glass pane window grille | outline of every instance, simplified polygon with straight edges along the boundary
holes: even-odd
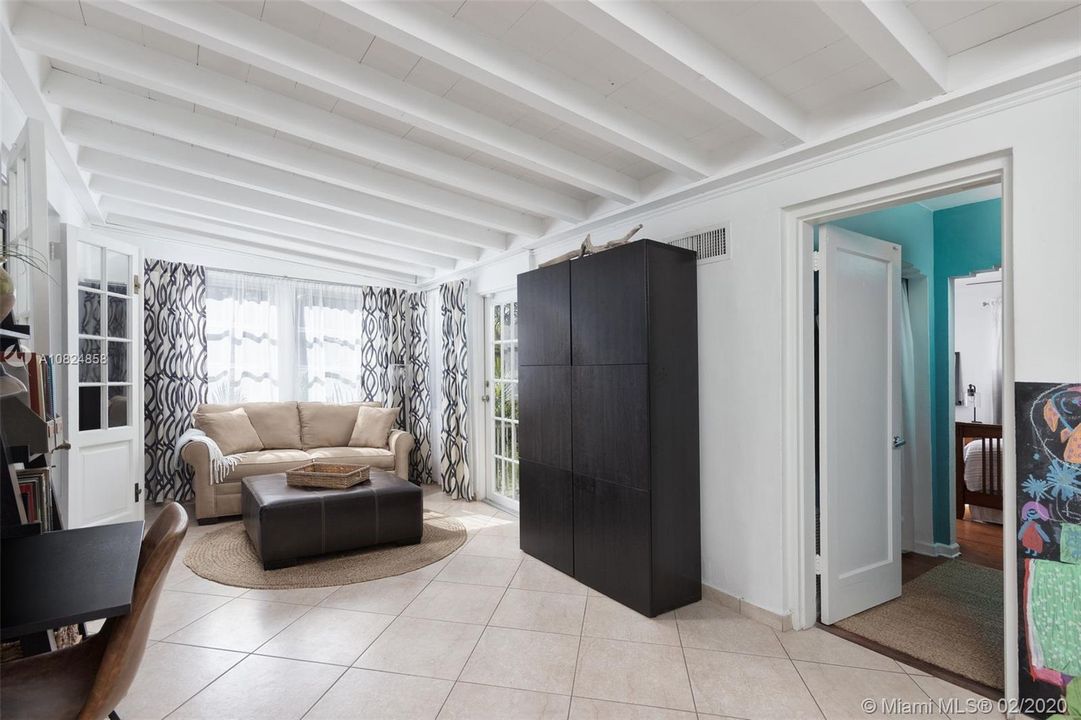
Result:
[[[494,492],[510,500],[519,501],[518,470],[517,339],[517,323],[518,311],[517,302],[496,303],[493,308],[492,349],[492,371],[491,404],[493,416],[493,438]]]
[[[77,333],[79,353],[78,426],[81,431],[129,426],[132,422],[133,414],[130,409],[133,353],[131,310],[133,304],[132,267],[130,256],[87,242],[79,242],[77,257]]]

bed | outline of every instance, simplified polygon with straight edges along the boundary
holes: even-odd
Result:
[[[1002,523],[1002,426],[994,424],[956,422],[955,427],[956,469],[956,519],[964,519],[966,505],[970,505],[972,521]]]

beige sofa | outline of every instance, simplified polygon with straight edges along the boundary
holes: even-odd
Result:
[[[189,442],[181,449],[181,457],[193,469],[197,519],[203,523],[222,517],[240,515],[240,480],[248,476],[283,472],[315,460],[367,465],[392,472],[403,479],[408,479],[409,455],[414,443],[412,436],[402,430],[391,430],[387,448],[349,447],[359,405],[381,407],[380,403],[335,404],[304,402],[266,402],[235,404],[205,404],[198,407],[196,414],[222,412],[243,407],[265,449],[237,454],[240,462],[221,483],[211,483],[210,449],[202,442]]]

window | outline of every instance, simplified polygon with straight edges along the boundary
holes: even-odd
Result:
[[[281,399],[280,382],[280,330],[281,318],[279,298],[282,281],[273,278],[215,271],[207,271],[207,342],[209,386],[208,400],[215,403],[232,403],[262,401],[276,401]]]
[[[299,397],[311,401],[334,402],[347,402],[368,399],[364,390],[366,367],[365,356],[371,359],[381,350],[364,342],[364,301],[361,288],[313,283],[298,283],[296,294],[296,331],[298,373],[300,382]]]
[[[387,401],[393,387],[390,373],[395,353],[391,338],[399,320],[396,290],[301,281],[211,270],[207,272],[207,327],[209,402],[222,403],[288,400],[293,399],[326,402]]]

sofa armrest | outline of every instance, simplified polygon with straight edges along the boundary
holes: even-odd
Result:
[[[209,447],[202,442],[188,442],[182,446],[180,453],[181,458],[192,468],[194,475],[192,482],[196,501],[196,519],[203,519],[216,517],[216,496],[211,482],[210,453]]]
[[[395,429],[390,432],[388,443],[388,447],[394,456],[394,474],[403,479],[409,480],[409,456],[415,442],[411,434],[402,430]]]

